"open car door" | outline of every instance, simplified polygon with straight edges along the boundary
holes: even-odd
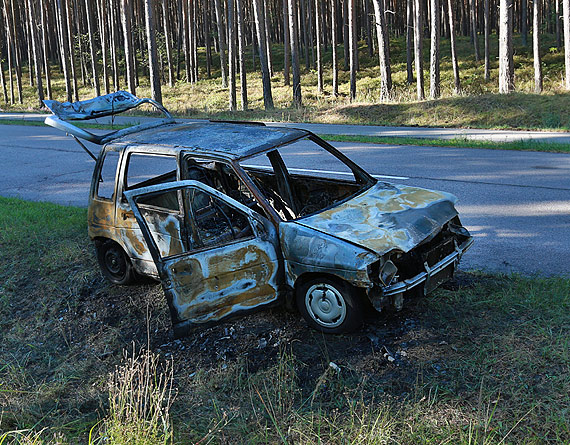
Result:
[[[279,243],[276,230],[268,220],[247,207],[199,181],[186,180],[125,191],[127,197],[157,267],[171,313],[175,336],[185,335],[193,326],[214,323],[234,314],[249,311],[274,302],[278,299],[282,272],[278,255]]]

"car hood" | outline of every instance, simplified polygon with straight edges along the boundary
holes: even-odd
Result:
[[[378,183],[366,191],[341,204],[317,214],[297,220],[299,224],[306,226],[365,247],[380,254],[396,249],[407,252],[423,241],[435,235],[443,225],[457,215],[454,205],[457,200],[455,196],[448,193],[401,185]]]

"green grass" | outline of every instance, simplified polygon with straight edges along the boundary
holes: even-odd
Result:
[[[356,136],[358,135],[338,135],[320,134],[319,136],[327,141],[348,142],[357,142],[375,144],[402,145],[449,147],[454,147],[484,149],[495,149],[506,150],[529,151],[551,152],[560,153],[570,153],[570,144],[540,142],[529,140],[524,140],[512,142],[496,142],[471,140],[466,138],[440,139],[432,139],[408,137]]]
[[[136,382],[149,376],[168,379],[171,368],[176,397],[163,405],[173,429],[152,430],[163,443],[172,430],[174,443],[462,443],[568,443],[570,439],[570,280],[566,278],[487,275],[475,272],[460,274],[455,281],[431,296],[409,301],[402,313],[373,316],[360,331],[350,335],[326,336],[309,330],[299,316],[280,309],[265,311],[194,333],[178,342],[169,338],[169,316],[160,287],[152,284],[124,287],[107,284],[100,275],[86,233],[86,210],[0,197],[0,443],[105,443],[102,437],[113,428],[114,434],[144,431],[141,417],[122,417],[115,407],[137,403],[115,396],[123,394],[121,382]],[[148,343],[157,367],[131,380],[120,377],[128,366]],[[133,360],[124,362],[126,349]],[[386,359],[387,350],[396,361]],[[341,371],[328,365],[333,361]]]
[[[217,56],[214,56],[214,68],[211,79],[205,75],[205,49],[199,48],[200,81],[193,85],[180,78],[172,88],[166,85],[162,87],[164,105],[175,114],[186,117],[228,119],[419,126],[570,130],[570,93],[565,91],[563,82],[564,70],[563,51],[555,48],[554,36],[545,33],[542,40],[542,58],[544,78],[544,94],[534,94],[532,49],[520,46],[520,37],[515,35],[515,74],[516,92],[508,95],[498,95],[497,35],[491,35],[491,80],[484,81],[484,61],[475,61],[469,37],[458,37],[457,46],[462,87],[462,93],[455,96],[449,44],[449,40],[441,39],[441,83],[442,97],[437,100],[416,101],[415,84],[409,85],[406,78],[405,43],[404,38],[392,38],[391,43],[391,62],[394,89],[392,99],[387,102],[380,102],[380,86],[377,54],[370,58],[364,42],[359,43],[361,68],[357,77],[357,99],[352,103],[349,98],[349,73],[341,69],[339,73],[339,98],[332,95],[331,49],[324,53],[324,93],[318,93],[316,71],[302,66],[301,80],[304,108],[299,111],[292,106],[292,87],[284,85],[282,72],[283,62],[283,47],[273,44],[274,68],[272,87],[276,110],[269,112],[264,111],[258,61],[254,72],[251,55],[251,47],[247,48],[247,70],[249,111],[228,112],[228,90],[221,87]],[[5,110],[31,111],[37,109],[36,93],[27,80],[28,67],[24,67],[24,103],[5,106]],[[54,99],[65,101],[65,86],[56,66],[52,69]],[[137,95],[147,97],[151,94],[148,79],[141,73]],[[84,100],[93,97],[93,87],[79,83],[79,97]],[[425,39],[425,66],[429,65],[429,39]],[[429,73],[425,71],[426,91],[429,91]],[[339,47],[339,67],[342,68],[342,47]]]

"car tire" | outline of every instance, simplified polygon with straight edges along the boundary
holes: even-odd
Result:
[[[134,283],[137,279],[137,275],[128,256],[120,245],[115,242],[110,240],[96,243],[97,258],[103,275],[112,283],[120,285],[125,285]]]
[[[344,282],[323,277],[310,280],[300,285],[296,290],[296,298],[297,308],[310,326],[319,331],[333,334],[351,332],[358,328],[362,323],[362,306],[355,288]]]

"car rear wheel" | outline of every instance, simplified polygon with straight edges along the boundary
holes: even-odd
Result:
[[[114,284],[125,285],[135,283],[137,276],[130,260],[120,245],[113,241],[108,240],[96,243],[97,258],[102,272],[105,277]]]
[[[353,331],[362,324],[362,308],[355,289],[347,283],[323,277],[311,280],[302,284],[297,288],[296,295],[297,307],[309,325],[315,329],[327,333],[340,333]]]

